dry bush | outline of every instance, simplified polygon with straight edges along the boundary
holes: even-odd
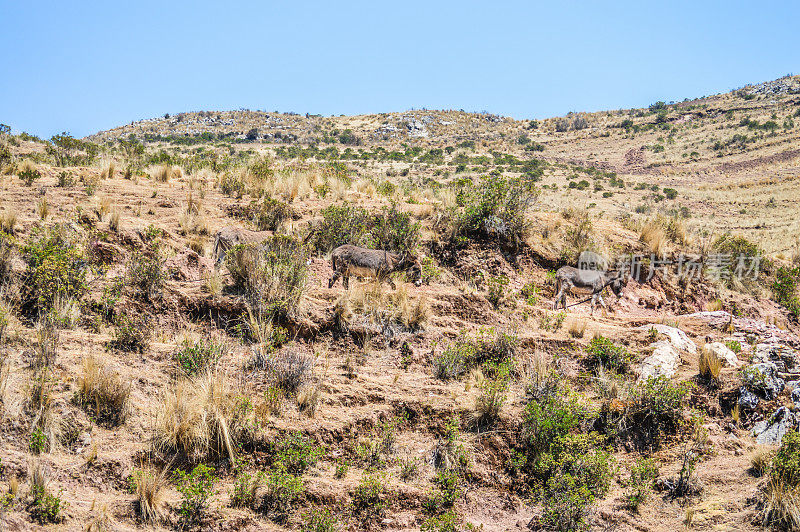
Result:
[[[185,212],[180,214],[178,218],[179,229],[180,235],[186,235],[191,233],[199,235],[207,235],[209,232],[209,224],[207,219],[205,216],[197,214],[190,214]]]
[[[44,221],[48,216],[50,212],[49,204],[45,195],[36,201],[36,211],[40,219]]]
[[[574,319],[570,323],[568,327],[568,331],[570,335],[574,338],[583,338],[586,328],[586,321]]]
[[[153,444],[158,451],[181,456],[192,462],[224,457],[235,463],[237,442],[247,434],[251,424],[248,418],[250,411],[241,407],[240,401],[241,395],[233,390],[225,374],[219,371],[213,372],[209,371],[192,379],[181,379],[165,392],[158,408],[154,425]]]
[[[37,368],[50,367],[55,363],[55,361],[60,340],[60,333],[56,319],[54,314],[49,314],[38,320],[35,327],[37,340],[36,347],[34,351],[34,360],[32,365]]]
[[[174,166],[167,164],[162,164],[148,168],[147,172],[150,177],[157,182],[164,183],[168,182],[171,179],[179,179],[184,175],[180,167]]]
[[[12,208],[10,208],[3,211],[0,215],[0,231],[1,231],[7,234],[14,234],[15,228],[17,224],[18,218],[18,214],[16,210]]]
[[[764,488],[763,515],[764,526],[769,526],[784,530],[800,530],[800,486],[793,486],[778,478],[771,478]]]
[[[152,466],[146,466],[141,469],[135,471],[132,479],[135,483],[136,507],[137,513],[144,523],[152,526],[158,524],[161,520],[163,516],[162,507],[164,496],[164,488],[168,485],[168,481],[165,469],[158,469]]]
[[[702,347],[698,363],[699,365],[699,373],[700,377],[711,384],[715,384],[719,383],[719,377],[723,363],[706,345]]]
[[[73,297],[68,297],[58,293],[53,301],[52,308],[49,313],[50,318],[54,321],[56,326],[63,329],[74,329],[77,325],[81,316],[79,301]]]
[[[219,296],[222,292],[223,286],[223,280],[221,274],[216,271],[206,271],[203,275],[203,288],[209,293],[215,296]]]
[[[118,232],[120,227],[121,211],[116,207],[112,209],[109,218],[109,230],[113,232]]]
[[[104,196],[95,197],[92,202],[91,209],[96,215],[99,220],[103,220],[110,211],[111,209],[111,201],[110,197],[103,195]]]
[[[657,220],[650,220],[643,225],[639,237],[641,242],[644,243],[648,250],[653,254],[659,256],[663,253],[666,243],[666,235],[661,223]]]
[[[114,160],[109,159],[102,164],[100,175],[100,179],[104,180],[107,179],[113,179],[116,173],[116,164]]]
[[[104,532],[114,530],[113,526],[114,520],[107,504],[99,504],[95,499],[91,506],[90,511],[93,516],[85,528],[85,532]]]
[[[274,353],[270,353],[263,357],[263,369],[267,372],[272,386],[282,389],[286,394],[296,394],[301,387],[311,379],[316,365],[316,358],[292,348],[287,348]]]
[[[83,359],[82,366],[82,374],[78,381],[77,401],[99,422],[114,426],[124,423],[129,411],[129,405],[131,386],[126,386],[118,374],[103,366],[93,354]]]

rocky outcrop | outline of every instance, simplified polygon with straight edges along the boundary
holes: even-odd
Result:
[[[735,353],[722,342],[715,342],[706,345],[706,349],[724,363],[728,367],[738,367],[740,363]]]
[[[753,434],[756,438],[756,443],[767,445],[776,445],[780,444],[786,432],[800,426],[800,418],[783,405],[768,419],[756,423],[753,429]]]
[[[680,364],[681,360],[680,351],[670,342],[666,340],[661,340],[650,345],[655,348],[652,354],[643,361],[640,371],[640,380],[644,380],[662,376],[669,378],[675,374]]]

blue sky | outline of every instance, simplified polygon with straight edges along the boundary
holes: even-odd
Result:
[[[574,112],[646,106],[656,100],[679,100],[710,94],[800,71],[800,42],[795,38],[800,6],[797,2],[644,2],[559,1],[457,2],[305,2],[301,1],[261,2],[76,2],[25,2],[0,0],[0,122],[45,137],[66,130],[79,137],[143,118],[184,111],[248,108],[338,115],[399,111],[414,108],[484,110],[517,118],[540,118]]]

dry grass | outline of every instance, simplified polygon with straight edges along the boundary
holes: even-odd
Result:
[[[118,373],[111,371],[93,355],[84,358],[82,364],[82,374],[78,381],[78,391],[77,396],[78,400],[98,421],[114,426],[123,423],[128,416],[130,399],[131,387],[123,383]]]
[[[426,300],[422,296],[412,300],[408,295],[407,290],[402,286],[392,293],[385,292],[381,282],[374,281],[358,286],[352,286],[337,300],[334,310],[340,323],[350,323],[358,316],[362,316],[375,323],[383,324],[388,322],[401,324],[412,330],[416,330],[424,326],[430,315],[430,310]]]
[[[95,213],[98,219],[99,220],[103,220],[110,211],[112,205],[110,196],[104,196],[95,197],[92,203],[92,209]]]
[[[568,331],[571,337],[576,338],[583,338],[585,333],[586,327],[586,320],[581,320],[573,319],[568,326]]]
[[[209,293],[215,296],[219,296],[222,292],[224,285],[222,275],[214,270],[212,271],[206,271],[203,275],[203,288]]]
[[[183,172],[181,168],[176,166],[173,166],[166,164],[153,166],[147,169],[147,173],[155,182],[165,183],[173,179],[179,179],[183,176]]]
[[[700,377],[709,382],[715,384],[719,382],[719,377],[723,363],[706,345],[702,347],[698,363],[699,367],[699,373]]]
[[[162,508],[164,496],[164,489],[168,484],[167,473],[166,469],[157,469],[152,466],[146,466],[134,472],[136,502],[137,512],[142,521],[151,526],[158,524],[161,520],[163,516]]]
[[[16,210],[12,208],[3,211],[0,215],[0,231],[9,234],[14,234],[15,228],[17,224],[18,218],[18,214]]]
[[[37,340],[34,359],[33,366],[37,368],[46,367],[51,367],[55,362],[60,341],[60,333],[55,315],[48,315],[38,320],[35,327]]]
[[[38,216],[40,220],[45,221],[50,213],[50,209],[48,201],[45,195],[36,201],[36,211]]]
[[[319,385],[315,383],[310,383],[303,387],[302,387],[297,395],[296,400],[299,411],[312,418],[315,417],[318,405],[321,399],[321,394]]]
[[[116,164],[114,160],[108,159],[110,160],[105,161],[101,167],[100,179],[104,180],[109,179],[113,179],[116,174]]]
[[[771,479],[764,488],[763,517],[764,526],[769,526],[784,530],[800,530],[800,486],[791,486],[779,479]]]
[[[718,311],[723,309],[723,303],[720,299],[716,299],[716,300],[711,301],[706,304],[706,310],[709,311]]]
[[[225,374],[220,371],[209,371],[194,378],[179,380],[164,393],[156,415],[153,434],[153,444],[158,451],[181,456],[193,462],[214,458],[225,457],[235,463],[237,441],[248,429],[247,412],[239,407],[239,395],[232,388]]]
[[[660,256],[664,251],[666,244],[666,234],[660,222],[654,219],[646,222],[640,231],[639,237],[641,242],[645,245],[648,251],[656,256]]]
[[[118,232],[120,228],[121,211],[116,207],[112,209],[109,218],[109,230],[113,232]]]
[[[753,452],[750,458],[752,473],[759,478],[769,471],[775,452],[772,448],[765,446],[758,446]]]

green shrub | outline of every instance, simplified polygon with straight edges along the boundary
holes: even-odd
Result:
[[[737,354],[741,353],[742,348],[741,344],[739,341],[733,340],[729,340],[724,342],[725,345],[732,351]]]
[[[173,354],[174,358],[180,370],[185,374],[191,376],[216,365],[222,354],[222,346],[212,341],[192,341],[185,339],[182,343],[180,349]]]
[[[302,532],[337,532],[340,528],[339,522],[330,508],[316,508],[307,512],[303,515]]]
[[[449,469],[437,472],[433,480],[435,489],[424,504],[427,511],[433,514],[439,513],[445,509],[452,508],[458,499],[462,496],[463,492],[460,486],[461,479],[457,470]]]
[[[511,378],[511,371],[510,366],[506,363],[502,363],[495,372],[494,376],[484,379],[479,386],[479,394],[476,400],[476,415],[478,422],[482,424],[494,422],[499,416],[501,410],[506,400],[506,395],[508,391]]]
[[[255,508],[257,499],[257,493],[262,481],[262,475],[254,475],[244,472],[240,472],[237,476],[231,489],[230,494],[231,506],[241,508]]]
[[[487,283],[488,285],[488,289],[487,300],[496,308],[498,309],[504,297],[504,292],[505,288],[509,283],[508,277],[504,275],[490,277]]]
[[[175,474],[176,488],[182,496],[181,506],[177,509],[185,526],[199,526],[206,514],[210,498],[214,495],[214,485],[217,480],[213,468],[200,463],[189,473],[179,469]]]
[[[41,173],[36,169],[31,168],[27,168],[24,170],[19,172],[18,176],[24,183],[28,187],[32,186],[34,181],[41,178]]]
[[[451,213],[452,224],[451,239],[457,245],[465,245],[468,238],[496,239],[515,248],[520,246],[529,225],[526,215],[527,211],[536,201],[539,193],[534,186],[520,179],[508,179],[497,176],[485,176],[477,186],[465,187],[458,191],[458,206],[455,213]]]
[[[600,366],[620,372],[627,372],[633,358],[623,346],[617,346],[608,338],[601,336],[594,336],[586,350],[589,362],[596,367]]]
[[[266,477],[265,482],[266,491],[261,504],[261,511],[277,522],[281,523],[285,522],[292,511],[297,501],[303,496],[305,489],[302,479],[288,472],[282,464],[278,463]]]
[[[264,230],[275,231],[287,221],[292,219],[295,214],[294,209],[285,203],[265,195],[259,200],[253,200],[248,206],[242,207],[234,205],[227,209],[228,214],[234,217],[248,221],[258,230]]]
[[[133,253],[128,262],[125,278],[128,285],[134,288],[139,295],[151,301],[159,295],[164,283],[166,277],[163,266],[163,257],[157,245],[151,245],[149,249],[144,252],[137,251]]]
[[[519,344],[519,338],[515,331],[503,329],[488,328],[486,329],[481,329],[475,342],[475,348],[474,357],[470,362],[474,365],[482,365],[484,372],[490,376],[494,375],[501,365],[506,365],[512,372],[515,366],[516,354]]]
[[[45,451],[47,447],[47,437],[41,427],[35,426],[30,436],[29,443],[29,450],[33,455],[38,455]]]
[[[44,485],[35,483],[31,486],[31,500],[28,506],[29,513],[32,519],[42,525],[50,523],[58,523],[63,521],[62,511],[66,505],[59,496],[51,494]]]
[[[420,530],[434,532],[457,532],[459,529],[460,520],[457,513],[453,508],[439,515],[431,516],[422,523]]]
[[[792,315],[796,318],[800,318],[800,297],[798,294],[798,287],[800,284],[800,266],[796,266],[792,268],[785,266],[780,266],[777,271],[772,286],[773,293],[777,302],[787,308]]]
[[[771,475],[773,479],[781,481],[790,486],[800,486],[800,432],[793,430],[784,435],[781,446],[772,462],[771,471]]]
[[[645,439],[641,443],[646,445],[658,447],[665,435],[676,433],[680,425],[683,400],[691,389],[691,385],[687,383],[674,384],[664,376],[655,378],[650,377],[634,386],[627,402],[627,410],[625,414],[623,431],[631,435],[638,435]]]
[[[85,257],[74,233],[66,225],[58,225],[51,228],[34,228],[30,237],[22,249],[22,255],[27,264],[24,283],[22,284],[23,300],[27,309],[32,312],[45,313],[51,309],[57,297],[79,299],[87,290]]]
[[[234,171],[227,171],[219,177],[219,186],[222,193],[228,196],[236,198],[241,198],[246,192],[247,186],[243,176],[240,172]]]
[[[475,356],[475,348],[471,343],[461,340],[449,344],[440,354],[434,356],[432,363],[434,370],[434,375],[438,378],[445,381],[459,377],[466,371],[468,364]]]
[[[377,474],[364,474],[359,484],[352,493],[352,504],[355,512],[367,517],[383,517],[385,510],[385,494],[386,490],[385,479],[381,476]]]
[[[585,519],[586,510],[596,499],[587,486],[574,476],[566,473],[559,473],[549,479],[543,492],[543,510],[540,518],[541,524],[545,529],[564,531],[579,531],[588,529],[588,525]]]
[[[312,440],[298,431],[290,433],[278,442],[276,444],[275,460],[283,466],[289,474],[302,475],[306,470],[314,465],[323,454],[324,450]]]
[[[322,253],[326,253],[345,243],[373,249],[381,249],[397,252],[411,251],[418,244],[420,236],[420,225],[412,220],[409,213],[398,211],[395,205],[378,213],[372,213],[360,207],[347,204],[343,205],[332,205],[322,210],[322,220],[311,229],[309,240],[313,248]]]
[[[121,351],[142,353],[147,350],[149,343],[149,326],[143,318],[130,318],[126,315],[119,315],[116,320],[116,325],[113,333],[113,337],[107,344],[107,348]]]
[[[658,475],[658,469],[653,458],[639,457],[631,468],[630,477],[626,483],[626,487],[625,498],[627,507],[633,511],[637,511],[640,505],[647,500],[650,494],[653,481]]]

